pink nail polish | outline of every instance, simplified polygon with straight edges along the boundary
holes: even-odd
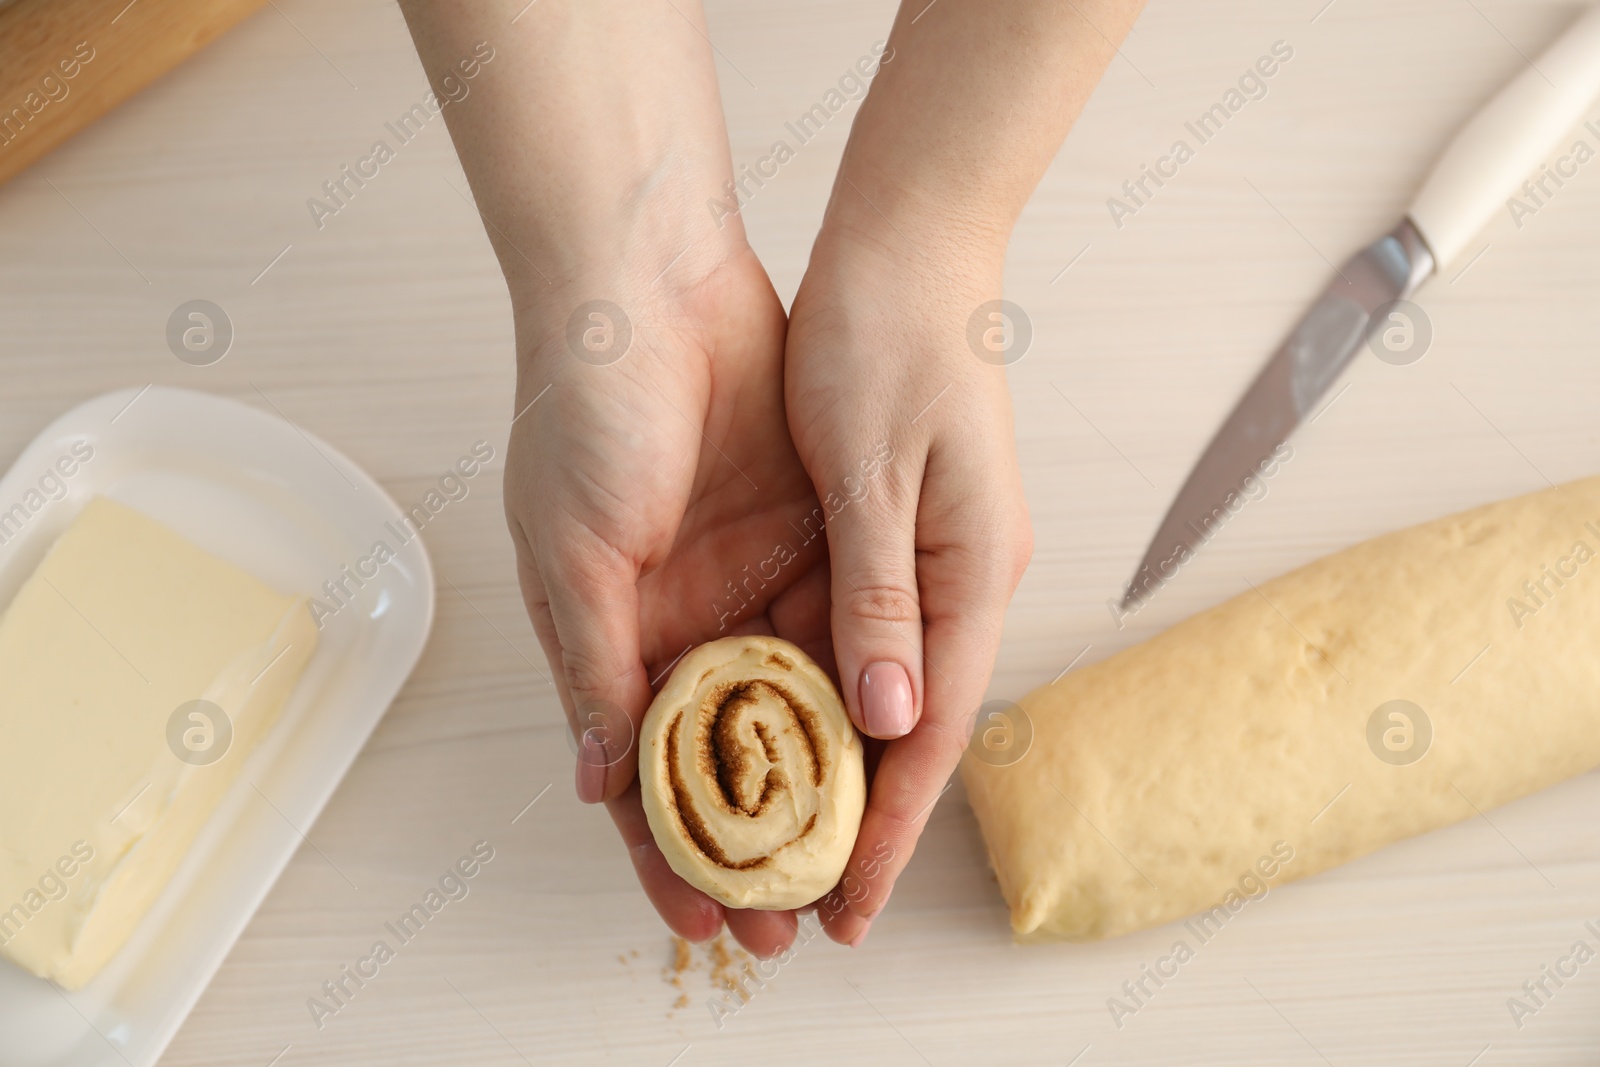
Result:
[[[887,660],[871,663],[863,672],[860,679],[859,700],[867,733],[875,737],[888,739],[902,736],[910,731],[913,725],[913,699],[909,676],[901,665]]]

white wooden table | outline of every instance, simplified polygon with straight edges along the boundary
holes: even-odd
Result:
[[[706,965],[683,976],[687,1008],[661,976],[670,948],[602,811],[577,804],[556,701],[516,591],[495,465],[425,535],[441,577],[439,622],[419,668],[166,1056],[169,1065],[630,1063],[1164,1064],[1592,1064],[1600,1038],[1600,963],[1589,964],[1519,1030],[1505,1002],[1580,937],[1600,906],[1600,781],[1592,776],[1308,881],[1277,889],[1230,926],[1118,1030],[1105,1003],[1178,936],[1163,929],[1099,945],[1016,948],[959,784],[942,801],[890,908],[860,951],[815,941],[719,1030]],[[1481,259],[1420,295],[1435,334],[1426,358],[1405,368],[1360,358],[1339,401],[1294,439],[1295,458],[1149,609],[1118,631],[1104,605],[1126,578],[1198,450],[1335,262],[1391,224],[1452,129],[1576,15],[1573,4],[1479,0],[1335,0],[1154,0],[1024,216],[1009,262],[1007,294],[1032,316],[1034,347],[1011,371],[1038,550],[1011,612],[991,696],[1015,696],[1053,676],[1086,647],[1092,661],[1269,575],[1380,531],[1599,470],[1600,162],[1591,163],[1519,230],[1504,213],[1480,236]],[[0,457],[9,457],[61,410],[98,391],[156,381],[271,403],[366,466],[399,500],[412,500],[480,438],[503,454],[513,374],[508,302],[442,123],[436,120],[319,232],[304,202],[426,90],[401,19],[391,2],[280,0],[0,193]],[[754,160],[887,30],[889,2],[714,0],[710,17],[737,162]],[[795,291],[847,128],[841,117],[769,182],[745,211],[753,241],[786,299]],[[478,839],[496,850],[467,899],[451,906],[319,1031],[306,1003]],[[1295,53],[1254,100],[1119,229],[1105,203],[1279,39]],[[180,364],[163,341],[168,313],[195,296],[222,304],[238,331],[229,357],[206,369]]]

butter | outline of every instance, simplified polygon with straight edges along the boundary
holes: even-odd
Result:
[[[256,743],[274,721],[316,645],[317,632],[304,598],[281,594],[249,574],[207,553],[144,514],[104,497],[95,497],[55,544],[0,618],[0,955],[35,975],[76,990],[93,978],[122,946],[168,882]]]

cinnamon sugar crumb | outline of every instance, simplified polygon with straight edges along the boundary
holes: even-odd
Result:
[[[692,960],[690,944],[683,938],[675,936],[672,939],[672,959],[663,969],[663,979],[678,989],[683,989],[682,975],[695,966]]]
[[[684,938],[674,936],[674,961],[672,966],[675,973],[680,974],[692,966],[692,959],[690,945]]]
[[[752,958],[740,949],[734,949],[731,954],[722,934],[718,936],[709,947],[712,983],[715,987],[730,991],[741,990],[737,978],[747,969]]]
[[[700,970],[703,962],[708,972],[709,983],[716,992],[733,991],[746,1000],[751,994],[741,984],[740,979],[751,972],[752,957],[737,947],[730,948],[725,936],[719,934],[714,940],[704,946],[704,961],[696,959],[695,946],[681,937],[673,936],[671,943],[671,959],[662,972],[664,981],[681,992],[674,1002],[669,1012],[688,1007],[692,1001],[684,983],[685,975],[692,971]]]

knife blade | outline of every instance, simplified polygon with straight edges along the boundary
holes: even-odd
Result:
[[[1383,324],[1372,316],[1384,304],[1409,296],[1434,270],[1434,258],[1410,219],[1350,258],[1280,346],[1210,442],[1169,509],[1125,593],[1119,612],[1126,615],[1134,603],[1147,599],[1255,493],[1254,487],[1272,464],[1280,460],[1286,440],[1355,355],[1370,330]]]
[[[1107,601],[1119,628],[1204,545],[1253,492],[1262,475],[1278,461],[1290,435],[1349,364],[1371,332],[1387,325],[1373,314],[1390,301],[1405,299],[1430,277],[1455,263],[1474,235],[1600,94],[1600,6],[1593,6],[1459,131],[1434,166],[1400,225],[1350,258],[1288,335],[1208,444],[1167,512],[1120,601]]]

